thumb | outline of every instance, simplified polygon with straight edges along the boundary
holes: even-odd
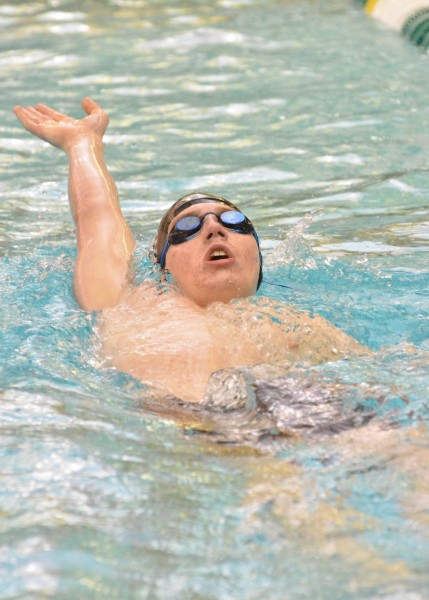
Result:
[[[103,134],[107,128],[109,121],[108,116],[101,110],[88,115],[85,120],[90,127],[95,130]]]

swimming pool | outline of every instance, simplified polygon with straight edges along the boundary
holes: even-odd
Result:
[[[429,595],[428,468],[428,174],[428,55],[366,16],[360,4],[347,1],[216,0],[212,3],[130,0],[0,3],[1,140],[1,319],[2,376],[0,412],[0,598],[297,599],[395,598],[424,599]],[[12,105],[43,101],[78,116],[80,99],[87,94],[100,101],[111,116],[106,158],[118,185],[125,213],[137,234],[140,276],[150,267],[145,255],[159,217],[172,200],[195,188],[229,196],[253,218],[262,239],[267,279],[291,287],[262,286],[261,293],[322,314],[375,351],[371,359],[329,363],[276,383],[281,396],[291,389],[313,410],[333,388],[337,415],[370,423],[339,435],[287,437],[275,434],[288,424],[281,401],[265,381],[272,430],[250,409],[222,413],[192,414],[178,423],[151,404],[142,385],[103,364],[94,334],[94,316],[79,312],[71,292],[75,236],[67,204],[66,164],[58,152],[27,136],[11,112]],[[220,382],[217,395],[226,393]]]

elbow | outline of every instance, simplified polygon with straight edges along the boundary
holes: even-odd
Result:
[[[92,289],[88,290],[82,289],[82,285],[74,285],[74,295],[80,307],[87,312],[99,311],[118,305],[121,295],[120,291],[106,290],[101,291]]]
[[[113,307],[119,304],[127,279],[125,273],[121,278],[118,272],[114,273],[99,273],[98,276],[86,270],[81,273],[78,268],[75,272],[74,283],[74,295],[81,308],[86,311],[98,311]]]

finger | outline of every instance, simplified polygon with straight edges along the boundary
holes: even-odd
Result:
[[[24,109],[22,106],[18,105],[17,105],[13,107],[13,111],[16,116],[20,119],[21,119],[21,115],[23,115]]]
[[[40,115],[31,107],[24,108],[20,106],[15,106],[13,111],[18,118],[25,126],[30,125],[37,125],[40,121]]]
[[[41,116],[39,112],[35,108],[31,106],[23,107],[19,105],[18,105],[13,108],[13,112],[16,114],[26,114],[36,116]]]
[[[30,115],[33,119],[33,120],[37,120],[38,122],[42,121],[46,121],[46,116],[34,107],[30,106],[25,108],[25,112],[26,110],[26,114]]]
[[[38,104],[34,107],[38,112],[49,117],[50,119],[58,121],[71,119],[66,114],[62,113],[51,108],[43,104]]]
[[[36,127],[56,123],[58,122],[39,112],[36,108],[30,106],[25,108],[22,112],[22,116],[21,120],[25,126],[25,127],[29,126]]]
[[[87,96],[82,102],[82,106],[86,113],[91,116],[95,114],[99,115],[106,124],[110,121],[107,115],[99,104]]]
[[[82,102],[82,106],[85,111],[87,114],[91,114],[95,112],[103,112],[101,106],[96,102],[90,98],[89,97],[85,97]]]
[[[82,102],[82,106],[89,116],[85,119],[90,119],[94,126],[100,131],[104,133],[107,127],[109,122],[109,118],[108,116],[97,102],[86,96]]]
[[[21,106],[18,105],[13,108],[13,111],[16,116],[21,122],[25,127],[27,122],[26,110]]]

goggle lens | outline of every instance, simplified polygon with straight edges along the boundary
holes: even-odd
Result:
[[[215,212],[208,212],[200,216],[192,215],[186,216],[178,220],[175,224],[166,241],[161,253],[159,260],[161,268],[165,268],[165,261],[167,252],[170,244],[180,244],[188,240],[197,235],[201,228],[204,220],[207,215],[212,214],[216,217],[219,223],[235,232],[245,234],[253,234],[259,247],[259,241],[255,230],[250,220],[244,214],[237,210],[229,210],[219,214]]]
[[[201,219],[196,216],[187,216],[179,220],[175,225],[172,232],[188,232],[199,229],[201,225]]]
[[[212,212],[205,213],[202,217],[193,215],[186,216],[176,222],[173,229],[170,233],[169,237],[170,243],[177,244],[184,242],[197,233],[201,228],[205,217],[209,214],[213,214],[222,225],[235,231],[242,233],[250,233],[254,231],[253,226],[244,214],[239,211],[234,210],[230,210],[219,214]]]

